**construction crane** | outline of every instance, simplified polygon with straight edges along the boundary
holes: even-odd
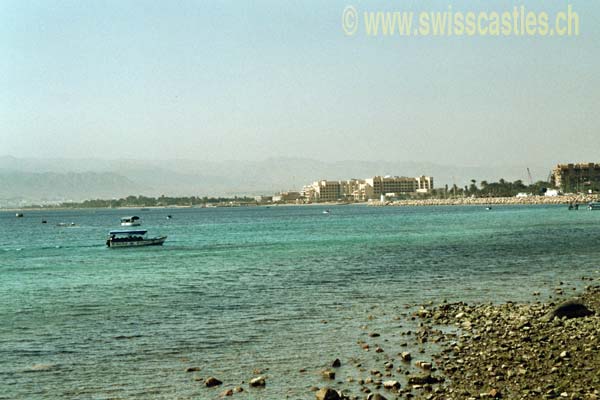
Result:
[[[529,184],[532,185],[533,185],[533,181],[531,173],[529,167],[527,167],[527,171],[529,180]]]

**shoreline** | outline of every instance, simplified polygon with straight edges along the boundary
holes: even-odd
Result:
[[[221,205],[207,206],[180,206],[176,205],[164,206],[133,206],[111,207],[50,207],[0,208],[0,212],[54,211],[77,210],[138,210],[145,209],[149,210],[166,209],[190,209],[213,208],[241,208],[256,207],[269,208],[273,207],[322,206],[326,207],[356,205],[376,207],[394,206],[400,207],[447,206],[519,206],[542,205],[562,205],[577,204],[584,209],[589,202],[600,202],[600,193],[590,195],[541,196],[516,197],[460,198],[434,199],[413,199],[390,201],[351,202],[347,203],[331,202],[308,203],[262,204]]]
[[[372,206],[467,206],[512,205],[568,205],[572,203],[585,207],[588,203],[593,202],[600,201],[600,195],[570,195],[566,196],[539,196],[517,197],[464,198],[432,199],[419,199],[401,200],[382,202],[374,202],[368,204]]]
[[[485,303],[467,304],[463,302],[428,304],[412,307],[405,316],[418,324],[417,330],[402,332],[410,347],[420,347],[417,353],[401,352],[395,355],[387,355],[377,342],[390,340],[377,333],[369,333],[369,339],[360,345],[367,350],[375,348],[375,358],[381,365],[381,369],[366,370],[359,364],[354,365],[368,378],[355,380],[347,378],[346,382],[357,384],[362,395],[356,396],[354,388],[337,390],[335,385],[321,387],[316,393],[317,400],[326,399],[322,395],[330,392],[333,399],[370,399],[375,400],[409,398],[434,400],[519,399],[547,399],[558,398],[598,400],[600,394],[600,278],[581,277],[588,284],[581,293],[561,281],[552,289],[548,301],[539,301],[540,292],[533,292],[532,300],[518,303],[510,301],[497,304]],[[559,312],[568,308],[571,301],[588,310],[581,315],[581,309],[566,317]],[[331,391],[337,391],[337,397]]]
[[[322,400],[381,400],[404,399],[449,400],[502,399],[560,399],[600,400],[600,313],[600,277],[597,270],[593,277],[573,277],[571,282],[558,282],[538,289],[548,296],[546,301],[540,301],[540,292],[532,292],[530,299],[520,302],[479,302],[468,304],[461,301],[420,304],[407,304],[402,312],[384,311],[382,315],[390,313],[385,324],[377,327],[371,323],[381,317],[369,310],[361,327],[363,333],[355,343],[340,343],[340,347],[354,348],[362,353],[358,356],[349,356],[347,351],[341,350],[338,357],[318,366],[293,366],[298,369],[297,385],[289,390],[305,389],[305,395],[295,397]],[[185,372],[201,372],[192,376],[194,382],[201,384],[206,398],[239,397],[238,393],[249,392],[250,396],[269,388],[271,381],[277,381],[279,373],[269,368],[255,369],[245,381],[232,382],[225,376],[213,375],[200,366],[188,363]],[[575,299],[582,308],[568,311],[571,315],[564,314],[565,304]]]

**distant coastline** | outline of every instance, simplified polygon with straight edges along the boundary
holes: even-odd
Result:
[[[375,206],[440,206],[444,205],[457,206],[464,206],[471,205],[475,206],[498,205],[565,205],[574,204],[585,205],[590,202],[600,201],[600,195],[580,195],[544,196],[510,197],[465,197],[440,199],[436,198],[424,199],[410,199],[381,202],[371,202],[370,205]]]

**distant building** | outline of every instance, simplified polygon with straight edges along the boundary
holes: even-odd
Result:
[[[306,186],[303,191],[304,196],[308,201],[317,202],[325,202],[338,201],[342,196],[341,188],[342,186],[340,181],[319,180],[314,182],[310,185]]]
[[[286,192],[280,192],[280,193],[273,196],[272,197],[272,202],[276,202],[295,203],[301,198],[301,196],[300,192],[288,191]]]
[[[254,199],[257,203],[263,203],[261,204],[268,203],[269,203],[273,201],[273,196],[258,195],[260,196],[255,196]]]
[[[382,194],[388,196],[392,194],[398,195],[403,194],[420,192],[421,193],[427,193],[433,189],[433,177],[423,176],[415,178],[410,177],[386,176],[384,177],[376,176],[365,181],[373,187],[373,198],[379,198]]]
[[[569,164],[558,164],[552,171],[551,183],[563,192],[588,192],[589,190],[598,191],[600,188],[600,164],[594,163],[571,163]]]
[[[376,177],[365,179],[353,179],[342,181],[338,181],[320,180],[304,187],[302,193],[307,202],[312,202],[351,201],[367,201],[373,199],[379,199],[382,195],[393,198],[404,194],[413,193],[429,193],[433,188],[433,177],[427,176],[420,176],[415,178],[409,177],[374,176]]]

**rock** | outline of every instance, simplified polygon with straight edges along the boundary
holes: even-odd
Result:
[[[260,376],[255,378],[254,378],[249,381],[249,385],[252,387],[264,387],[266,384],[266,378],[262,376]]]
[[[336,358],[333,362],[332,365],[333,368],[339,368],[341,366],[341,362],[340,360]]]
[[[222,381],[214,377],[208,377],[204,382],[205,386],[210,387],[212,387],[217,386],[222,384]]]
[[[367,400],[387,400],[384,396],[378,393],[371,393],[367,396]]]
[[[390,389],[390,390],[394,389],[398,389],[402,386],[401,385],[398,381],[394,380],[383,381],[383,387],[386,389]]]
[[[408,377],[408,382],[410,385],[414,385],[433,384],[440,383],[444,381],[444,377],[436,377],[429,374],[425,375],[412,375]]]
[[[240,393],[243,392],[244,389],[242,387],[238,386],[236,387],[232,390],[236,393]]]
[[[340,396],[339,396],[338,392],[330,388],[322,388],[316,392],[315,395],[317,400],[340,400]]]
[[[423,361],[416,361],[415,364],[418,367],[425,370],[431,370],[432,366],[433,365],[429,362]]]
[[[400,355],[402,360],[407,362],[411,360],[412,358],[411,353],[407,352],[401,352]]]
[[[550,321],[555,318],[562,318],[564,317],[568,319],[573,318],[578,318],[593,315],[593,312],[586,307],[583,303],[578,300],[569,300],[571,301],[564,302],[555,307],[555,308],[543,317],[543,321]]]
[[[223,397],[232,396],[234,393],[232,389],[229,389],[227,390],[222,393],[221,392],[221,397]]]
[[[194,372],[199,371],[202,369],[199,367],[189,367],[184,371],[189,372]]]
[[[328,369],[321,371],[321,373],[324,378],[332,380],[335,379],[335,372],[330,370],[326,370]]]

